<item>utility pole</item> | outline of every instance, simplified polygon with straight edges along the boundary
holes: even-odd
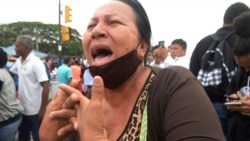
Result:
[[[59,60],[58,64],[59,63],[58,65],[60,66],[62,63],[62,43],[61,28],[61,13],[62,15],[61,6],[61,0],[59,0],[59,22],[58,27],[59,33],[59,37],[58,50]]]

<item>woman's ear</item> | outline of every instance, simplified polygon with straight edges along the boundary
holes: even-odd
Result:
[[[147,45],[146,41],[143,40],[141,43],[141,44],[137,49],[138,55],[140,58],[144,58],[145,54],[146,55],[148,48],[148,43]]]

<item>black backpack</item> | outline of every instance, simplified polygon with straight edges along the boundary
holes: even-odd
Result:
[[[206,90],[212,91],[214,93],[219,94],[223,93],[223,95],[236,70],[236,65],[234,61],[232,50],[227,40],[233,33],[234,32],[232,32],[223,37],[219,37],[217,34],[213,34],[209,36],[213,39],[213,41],[206,52],[204,54],[201,61],[201,67],[198,73],[197,78],[201,83],[205,89]]]

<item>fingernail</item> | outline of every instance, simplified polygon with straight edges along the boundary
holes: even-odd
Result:
[[[95,84],[96,84],[98,85],[102,83],[101,77],[99,76],[95,76],[94,80],[93,80]]]
[[[53,118],[54,116],[53,112],[52,111],[49,115],[50,118]]]
[[[58,136],[61,136],[62,134],[63,133],[59,130],[57,133]]]

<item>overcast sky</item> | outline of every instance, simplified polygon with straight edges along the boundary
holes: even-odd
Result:
[[[246,3],[250,8],[250,0],[181,0],[139,0],[145,8],[150,20],[153,34],[152,39],[152,44],[155,45],[161,40],[165,40],[165,45],[168,46],[171,42],[173,40],[177,38],[182,38],[188,43],[188,54],[189,56],[198,41],[205,36],[214,32],[222,26],[224,13],[227,7],[233,3],[240,1]],[[37,21],[47,23],[58,24],[58,14],[59,0],[1,0],[0,9],[0,24],[4,24],[21,21]],[[93,12],[99,5],[109,0],[61,0],[62,9],[66,5],[72,6],[72,23],[64,24],[78,30],[81,35],[83,34],[85,30],[90,17],[92,16]]]

